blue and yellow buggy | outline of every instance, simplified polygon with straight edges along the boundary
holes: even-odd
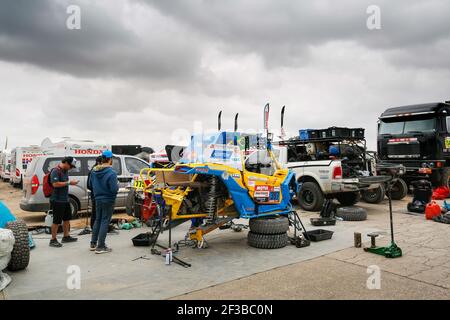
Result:
[[[233,226],[233,219],[250,219],[249,244],[257,247],[272,248],[285,246],[288,241],[287,232],[289,228],[288,216],[294,212],[291,201],[298,188],[294,173],[281,167],[271,149],[270,144],[266,144],[264,150],[249,148],[250,144],[248,136],[242,144],[242,135],[235,132],[221,132],[214,134],[193,136],[190,145],[184,149],[182,158],[170,168],[149,168],[141,171],[140,183],[145,194],[150,195],[157,208],[154,219],[160,220],[165,227],[174,226],[182,222],[192,220],[192,226],[185,240],[199,247],[206,247],[204,236],[215,229]],[[253,152],[260,152],[265,154],[264,173],[246,162],[247,156]]]

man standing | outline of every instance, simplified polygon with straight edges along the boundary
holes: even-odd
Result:
[[[52,237],[49,244],[52,247],[62,247],[62,244],[57,241],[57,232],[59,225],[63,224],[64,235],[62,239],[62,243],[76,242],[78,238],[70,237],[70,221],[72,218],[72,214],[69,199],[69,186],[78,184],[77,180],[69,180],[68,171],[76,167],[76,160],[72,157],[65,157],[57,167],[51,170],[50,177],[50,181],[53,187],[53,191],[50,197],[50,207],[53,213],[53,223],[51,229],[51,235]]]
[[[96,218],[96,207],[95,198],[93,192],[92,183],[91,178],[94,171],[95,167],[102,164],[102,156],[98,156],[95,161],[96,161],[92,168],[91,169],[88,175],[87,182],[87,187],[89,191],[90,189],[90,196],[92,207],[92,209],[90,221],[91,230],[93,230],[94,225]]]
[[[113,155],[111,151],[107,150],[102,153],[102,164],[95,167],[90,179],[96,204],[96,217],[94,225],[90,247],[90,251],[95,251],[96,254],[108,253],[112,251],[111,249],[107,247],[105,242],[107,233],[114,209],[114,206],[118,191],[118,184],[117,175],[112,168]]]

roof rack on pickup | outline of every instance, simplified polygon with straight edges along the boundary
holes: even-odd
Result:
[[[302,144],[312,143],[317,142],[365,142],[365,138],[350,138],[336,137],[322,138],[302,139],[298,138],[300,137],[296,137],[288,140],[278,141],[279,142],[274,142],[274,144],[281,145]]]
[[[364,132],[366,131],[362,128],[329,127],[325,129],[301,129],[299,132],[299,136],[286,140],[277,142],[280,145],[303,144],[318,142],[340,143],[344,142],[365,143],[365,137]]]

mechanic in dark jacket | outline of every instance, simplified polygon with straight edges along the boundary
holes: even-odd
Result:
[[[96,204],[96,217],[93,230],[90,248],[93,251],[97,254],[108,253],[112,251],[111,249],[107,247],[105,242],[107,233],[114,209],[114,206],[118,191],[118,182],[117,175],[112,168],[113,155],[111,151],[107,150],[102,153],[102,164],[95,167],[91,175],[90,183],[91,183]]]
[[[96,161],[94,165],[91,169],[88,175],[87,182],[87,189],[91,191],[90,194],[90,198],[92,206],[92,209],[90,221],[91,230],[93,230],[93,228],[96,218],[96,207],[95,198],[93,192],[91,180],[91,176],[96,166],[102,164],[102,156],[96,157]]]

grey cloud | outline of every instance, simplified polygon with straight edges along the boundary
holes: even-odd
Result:
[[[145,30],[145,38],[129,29],[121,19],[120,12],[113,12],[107,9],[115,6],[105,2],[75,1],[38,1],[12,0],[3,2],[0,14],[0,59],[8,61],[28,63],[37,65],[43,68],[82,77],[139,77],[163,79],[173,77],[185,78],[193,74],[200,58],[198,49],[193,38],[188,39],[180,30],[172,27],[170,21],[163,21],[160,16],[152,16],[150,11],[149,19],[154,19],[156,24],[162,23],[158,28]],[[81,9],[81,30],[68,30],[65,25],[67,17],[66,9],[69,4],[78,4]],[[116,6],[120,7],[123,2],[116,2]]]
[[[200,0],[188,1],[179,0],[169,1],[147,0],[137,0],[158,8],[163,12],[192,27],[212,40],[225,42],[233,50],[240,50],[244,52],[256,52],[263,55],[268,66],[303,65],[307,63],[311,47],[331,41],[354,41],[365,45],[372,50],[388,50],[393,49],[402,50],[404,56],[410,55],[416,46],[427,46],[432,49],[439,48],[441,39],[449,39],[450,23],[448,19],[449,3],[443,0],[430,2],[416,1],[375,1],[368,0],[354,1],[350,0],[342,1],[319,0],[315,1],[293,1],[289,0],[271,1],[252,0],[240,1],[204,1]],[[367,15],[366,8],[372,4],[378,5],[381,10],[382,30],[371,31],[366,28]],[[420,66],[422,61],[410,61]]]

